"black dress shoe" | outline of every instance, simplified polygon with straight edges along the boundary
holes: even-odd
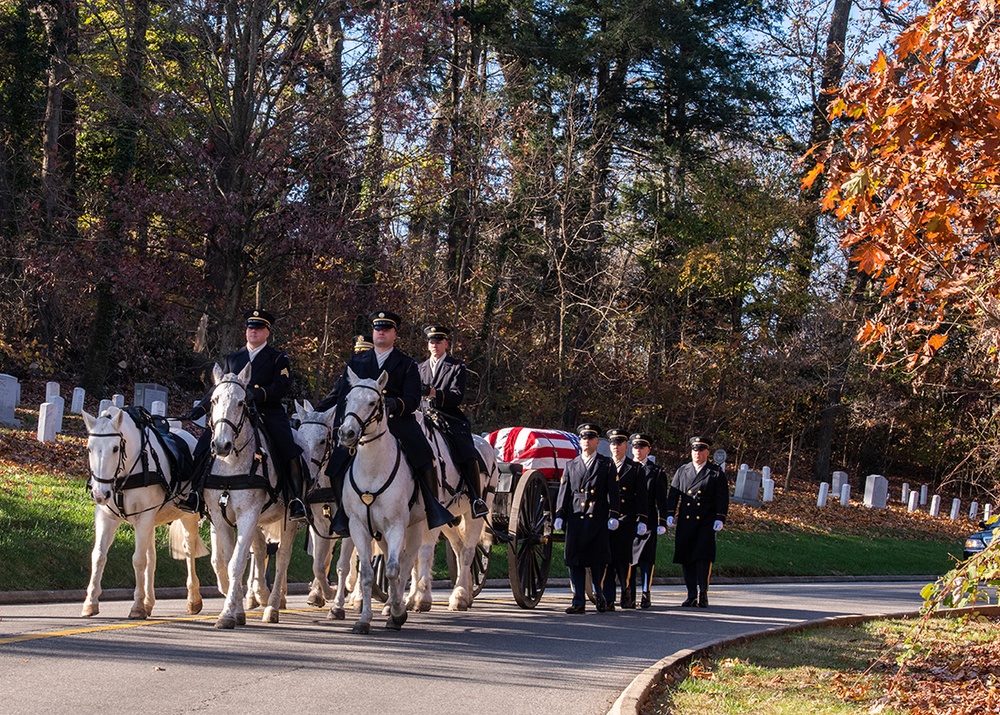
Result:
[[[572,605],[565,609],[565,614],[583,614],[585,611],[585,607],[582,605]]]
[[[697,602],[697,606],[701,608],[708,608],[708,602],[707,595],[703,593],[700,597]]]
[[[697,599],[694,597],[690,597],[681,603],[681,607],[695,607],[697,604]]]
[[[610,602],[607,604],[606,611],[609,612],[614,612],[616,609],[615,604]]]
[[[596,610],[601,613],[605,612],[609,610],[609,605],[604,599],[600,599],[596,601]]]
[[[304,504],[301,500],[296,498],[289,501],[288,508],[289,519],[293,521],[306,521],[307,517]]]
[[[646,609],[650,608],[651,604],[650,592],[642,592],[641,598],[640,605],[642,609]]]
[[[191,491],[186,497],[179,499],[176,503],[177,507],[181,510],[188,513],[197,513],[200,509],[200,499],[198,491]]]

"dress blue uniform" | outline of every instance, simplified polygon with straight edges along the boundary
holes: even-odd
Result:
[[[666,528],[666,503],[669,484],[666,471],[648,457],[638,465],[645,476],[647,492],[647,523],[650,528],[648,532],[642,536],[637,536],[634,542],[634,551],[633,555],[635,566],[632,570],[629,587],[631,597],[634,603],[638,591],[641,589],[641,606],[647,609],[651,604],[650,592],[656,558],[657,540],[656,527]],[[651,443],[650,436],[643,434],[635,434],[630,438],[634,448],[641,446],[649,447]]]
[[[565,547],[564,554],[574,591],[572,605],[567,612],[583,612],[586,595],[586,569],[590,569],[598,610],[603,612],[608,606],[603,589],[606,569],[611,557],[608,524],[611,504],[618,501],[614,470],[610,458],[595,452],[588,464],[581,454],[567,463],[562,475],[556,503],[556,518],[562,521],[565,534]],[[578,427],[578,434],[584,436],[592,433],[595,438],[599,433],[596,426],[587,424]]]
[[[619,520],[618,528],[610,532],[611,564],[605,579],[605,597],[610,605],[616,601],[616,588],[621,588],[619,605],[623,608],[635,608],[634,595],[630,595],[628,586],[634,560],[636,532],[639,523],[647,524],[647,492],[645,475],[634,460],[625,456],[619,466],[612,459],[612,466],[616,476],[617,503],[612,505],[609,517]],[[624,430],[612,429],[607,432],[608,440],[622,444],[629,437]]]

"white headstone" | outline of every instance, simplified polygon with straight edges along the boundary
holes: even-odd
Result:
[[[867,477],[865,485],[865,490],[864,503],[866,507],[877,509],[885,509],[887,504],[888,492],[888,481],[884,476],[872,474]]]
[[[819,489],[817,501],[817,507],[826,507],[830,486],[829,482],[821,482]]]
[[[848,505],[850,501],[850,494],[851,488],[849,483],[842,483],[840,490],[840,502],[842,506]]]
[[[938,518],[940,513],[941,501],[941,496],[935,494],[931,499],[930,507],[929,511],[929,515],[934,518]]]
[[[911,491],[909,494],[909,498],[907,508],[908,513],[912,513],[917,511],[919,502],[919,493],[916,491]]]
[[[831,487],[833,492],[839,494],[843,485],[848,482],[848,473],[843,471],[834,471],[832,475],[832,482]]]
[[[16,385],[16,393],[15,406],[21,406],[21,386],[19,382]]]
[[[38,441],[43,443],[56,441],[56,416],[57,407],[52,403],[47,402],[40,405],[37,433],[37,437]]]
[[[98,415],[103,413],[113,405],[112,401],[108,399],[101,399],[98,410]]]
[[[149,411],[151,415],[166,416],[166,406],[165,402],[157,400],[153,402]]]
[[[125,407],[125,400],[124,395],[118,394],[114,394],[112,397],[112,404],[116,407],[121,409]]]
[[[979,505],[977,501],[973,501],[970,506],[969,515],[969,519],[974,521],[977,518]]]
[[[761,471],[762,479],[765,480],[771,479],[771,470],[769,466],[764,466]]]
[[[760,493],[762,477],[760,472],[741,469],[737,477],[736,484],[733,496],[731,500],[735,503],[753,506],[760,506]]]
[[[961,506],[961,500],[958,498],[954,498],[952,504],[950,515],[950,520],[955,521],[957,520],[960,512]]]
[[[19,384],[17,378],[11,375],[5,374],[0,374],[0,425],[15,427],[20,427],[20,421],[15,416],[15,408],[18,403]]]
[[[46,383],[46,401],[48,401],[51,397],[60,395],[60,383],[51,381]]]
[[[65,406],[65,399],[58,395],[53,395],[48,398],[48,403],[52,404],[55,414],[54,418],[55,422],[55,429],[56,433],[63,433],[63,421]]]
[[[920,505],[923,506],[927,504],[928,494],[928,486],[923,484],[920,488]]]
[[[71,406],[71,413],[76,414],[81,414],[84,406],[85,396],[85,389],[81,387],[74,388]]]
[[[987,503],[984,507],[983,520],[988,522],[992,515],[992,504]]]
[[[762,480],[763,496],[762,502],[772,502],[774,499],[774,495],[775,483],[773,479],[765,479],[767,480]]]
[[[905,481],[902,485],[901,496],[901,503],[905,505],[909,503],[910,488],[909,484]]]

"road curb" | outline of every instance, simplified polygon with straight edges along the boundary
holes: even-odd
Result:
[[[662,659],[639,674],[626,688],[612,706],[607,715],[638,715],[655,688],[662,683],[665,672],[713,649],[738,645],[770,636],[799,632],[807,629],[838,626],[850,626],[874,620],[920,617],[920,610],[895,613],[835,616],[783,626],[779,626],[752,633],[705,642],[692,648],[678,651]],[[975,614],[1000,617],[1000,605],[992,606],[985,605],[965,608],[943,610],[934,613],[932,617],[953,617]]]

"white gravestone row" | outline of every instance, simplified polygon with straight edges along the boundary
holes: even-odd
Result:
[[[19,381],[14,376],[6,374],[0,374],[0,425],[12,427],[20,427],[20,420],[15,417],[15,408],[19,403],[19,392],[20,388]]]

